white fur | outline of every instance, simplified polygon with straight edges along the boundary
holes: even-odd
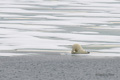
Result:
[[[88,54],[90,52],[85,51],[82,47],[82,46],[78,44],[74,44],[72,47],[72,49],[71,53],[74,54]]]

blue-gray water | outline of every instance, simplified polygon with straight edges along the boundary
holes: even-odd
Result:
[[[23,49],[29,49],[33,50],[37,49],[64,50],[70,50],[70,46],[75,43],[78,43],[82,45],[88,50],[90,51],[94,51],[110,53],[120,53],[120,9],[120,1],[118,0],[106,0],[108,1],[100,0],[1,0],[0,3],[0,50],[4,50]]]

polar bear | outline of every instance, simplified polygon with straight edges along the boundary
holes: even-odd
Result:
[[[74,54],[89,54],[90,52],[85,51],[82,47],[82,46],[78,44],[74,44],[73,46],[72,44],[72,49],[71,53]]]

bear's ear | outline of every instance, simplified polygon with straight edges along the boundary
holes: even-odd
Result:
[[[77,48],[76,50],[75,48],[75,52],[78,52]]]

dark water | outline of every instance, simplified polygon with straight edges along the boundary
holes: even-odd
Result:
[[[77,0],[1,0],[0,3],[0,50],[4,50],[23,49],[39,49],[66,50],[70,50],[70,46],[75,43],[78,43],[82,45],[88,50],[92,51],[96,51],[116,53],[120,53],[120,25],[120,1],[118,0],[110,0],[106,1],[102,0],[81,0],[83,1]]]

